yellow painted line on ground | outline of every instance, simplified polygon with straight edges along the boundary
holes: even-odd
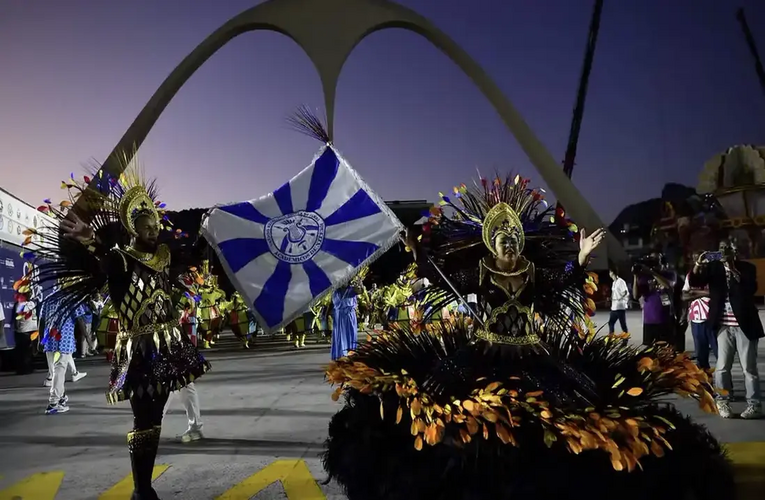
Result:
[[[64,471],[62,471],[36,473],[14,484],[0,492],[0,500],[54,500],[57,494],[64,476]]]
[[[314,479],[304,460],[278,460],[239,483],[219,496],[215,500],[248,500],[267,487],[275,482],[280,481],[289,500],[327,500],[325,496]]]
[[[765,442],[741,442],[739,443],[732,443],[725,445],[734,464],[737,494],[738,500],[762,500],[765,490]]]
[[[98,497],[98,500],[129,500],[133,491],[133,485],[132,474],[129,474],[107,491],[102,494]],[[162,464],[154,466],[152,477],[152,480],[156,480],[160,476],[169,469],[170,465]]]
[[[289,500],[327,500],[303,459],[294,460],[277,460],[234,486],[215,499],[218,500],[248,500],[275,482],[281,482]],[[762,500],[765,489],[765,442],[740,442],[725,445],[734,466],[739,500]],[[55,500],[64,477],[64,471],[52,471],[34,474],[0,491],[0,500]],[[107,491],[99,496],[99,500],[129,500],[133,488],[132,475],[128,475]],[[170,465],[163,464],[155,466],[152,479],[155,480],[169,469]]]

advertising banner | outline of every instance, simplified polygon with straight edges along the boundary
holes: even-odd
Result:
[[[15,346],[13,331],[15,292],[12,285],[27,272],[30,264],[25,262],[21,256],[22,246],[27,236],[24,232],[28,227],[37,229],[55,224],[55,220],[49,216],[42,213],[32,206],[0,188],[0,307],[3,313],[0,318],[4,317],[0,331],[0,350],[11,349]],[[32,295],[39,295],[33,290]]]
[[[27,236],[23,232],[28,228],[39,228],[45,225],[50,225],[54,223],[54,219],[47,215],[41,213],[34,207],[20,200],[6,191],[0,188],[0,240],[21,247]]]
[[[0,350],[7,349],[13,349],[15,345],[13,332],[14,316],[15,291],[13,289],[14,282],[23,276],[25,271],[25,263],[20,255],[21,249],[4,243],[0,245],[0,301],[4,315],[3,328],[0,334]]]

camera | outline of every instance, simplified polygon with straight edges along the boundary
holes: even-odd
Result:
[[[637,275],[651,274],[651,271],[657,272],[663,267],[663,257],[652,255],[638,259],[634,262],[631,269],[631,273]]]

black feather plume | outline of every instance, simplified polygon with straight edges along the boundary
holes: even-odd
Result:
[[[322,120],[305,105],[301,105],[293,114],[287,117],[287,122],[291,129],[320,141],[326,144],[332,142],[325,124],[326,120]]]

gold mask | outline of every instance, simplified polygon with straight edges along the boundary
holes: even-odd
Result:
[[[523,250],[525,243],[525,238],[522,224],[516,212],[507,203],[499,203],[493,207],[487,214],[483,221],[482,238],[485,246],[496,256],[495,240],[498,234],[502,233],[516,237],[519,243],[518,248],[518,253]]]

